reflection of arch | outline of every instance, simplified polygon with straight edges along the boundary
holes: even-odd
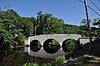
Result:
[[[60,48],[60,45],[56,40],[52,39],[48,39],[44,42],[43,46],[44,50],[48,53],[52,54],[57,52]]]
[[[68,52],[74,49],[75,49],[78,44],[78,40],[77,42],[75,39],[66,39],[62,44],[62,48],[64,52]]]
[[[38,52],[41,48],[41,44],[38,40],[34,40],[30,42],[30,49],[34,52]]]

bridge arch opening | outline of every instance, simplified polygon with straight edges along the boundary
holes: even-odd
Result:
[[[30,42],[30,49],[34,52],[38,52],[41,48],[42,47],[41,43],[37,40],[34,40]]]
[[[44,51],[45,51],[50,54],[56,53],[60,48],[60,46],[59,42],[53,39],[48,39],[44,42],[43,47]]]
[[[78,41],[77,41],[74,39],[66,39],[62,44],[62,48],[64,52],[69,52],[75,49],[76,49],[76,48],[78,45],[79,44]]]

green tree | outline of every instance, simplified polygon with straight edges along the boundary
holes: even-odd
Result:
[[[78,26],[74,25],[65,24],[64,31],[66,34],[80,34],[80,30]]]
[[[19,22],[15,22],[17,23],[15,24],[18,28],[22,29],[22,32],[21,33],[27,37],[31,36],[32,34],[33,36],[33,24],[30,20],[30,19],[25,17],[21,17],[20,19],[19,17]]]
[[[100,19],[98,17],[96,20],[95,18],[92,24],[95,26],[98,26],[96,27],[94,28],[96,29],[92,29],[94,33],[92,33],[96,36],[100,36]]]
[[[84,26],[79,26],[79,34],[81,34],[81,36],[82,36],[85,37],[83,36],[87,37],[88,35],[88,28],[87,30],[86,26],[82,25]]]
[[[58,19],[52,16],[52,14],[48,14],[48,13],[43,14],[42,12],[39,12],[37,18],[37,24],[40,26],[36,29],[38,30],[38,35],[40,33],[41,34],[45,33],[46,34],[56,34],[54,33],[58,34],[63,33],[65,32],[63,30],[64,22],[62,19]]]
[[[2,11],[1,14],[3,15],[0,15],[0,39],[1,43],[0,41],[0,47],[5,48],[9,47],[8,48],[11,46],[22,44],[24,44],[24,41],[25,37],[22,33],[22,29],[20,28],[16,25],[16,21],[19,21],[17,19],[15,20],[13,19],[19,17],[19,15],[15,12],[12,10],[8,10],[10,11]],[[3,46],[2,47],[2,45],[3,45]]]
[[[70,40],[66,40],[64,44],[66,48],[65,51],[67,50],[66,55],[65,54],[66,59],[70,59],[69,58],[74,56],[74,52],[78,45],[78,42],[77,41],[73,39],[68,39]]]
[[[96,26],[98,26],[100,29],[100,19],[98,18],[96,19],[94,19],[93,25]]]

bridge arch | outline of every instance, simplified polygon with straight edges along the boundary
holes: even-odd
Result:
[[[60,49],[60,45],[58,41],[54,39],[47,39],[43,44],[43,48],[45,52],[46,50],[46,52],[51,54],[55,53]]]
[[[62,48],[64,52],[68,52],[72,49],[75,49],[78,44],[79,44],[78,40],[72,39],[68,39],[64,40],[62,44]]]
[[[42,47],[41,43],[37,40],[32,40],[30,43],[30,50],[32,50],[34,52],[38,52],[41,48]]]

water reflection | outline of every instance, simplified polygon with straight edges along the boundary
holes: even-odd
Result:
[[[24,51],[24,47],[22,48],[16,48],[3,50],[0,50],[0,66],[21,66],[26,63],[31,62],[35,62],[42,63],[44,62],[44,59],[42,58],[37,58],[30,56],[26,53]],[[42,61],[43,62],[41,62],[41,61]]]

